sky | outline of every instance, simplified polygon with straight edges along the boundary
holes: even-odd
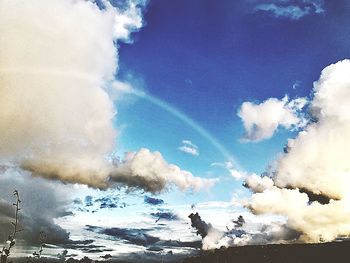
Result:
[[[263,172],[269,164],[282,149],[288,137],[293,135],[282,130],[272,139],[257,143],[241,143],[240,140],[245,132],[237,113],[243,101],[262,101],[272,97],[282,99],[286,94],[292,97],[310,96],[313,82],[317,80],[322,69],[332,63],[349,57],[349,51],[346,40],[349,33],[346,24],[347,13],[346,2],[339,1],[323,3],[323,13],[306,15],[297,20],[287,17],[277,17],[271,12],[254,12],[254,4],[250,4],[245,1],[223,1],[222,5],[211,1],[198,2],[194,1],[173,2],[151,1],[144,17],[147,25],[135,34],[133,45],[122,45],[120,49],[120,76],[127,79],[130,74],[141,87],[149,93],[179,110],[200,125],[217,139],[235,159],[239,168],[258,173]],[[120,135],[120,146],[124,149],[137,149],[141,145],[161,151],[163,155],[196,174],[203,174],[209,171],[211,163],[228,161],[209,142],[180,120],[146,101],[137,101],[130,111],[130,105],[119,105],[117,123],[126,126],[125,132]],[[200,147],[200,153],[195,159],[176,150],[183,140],[190,140]],[[229,199],[230,192],[225,193],[220,198]],[[147,110],[153,114],[137,114]],[[170,136],[174,127],[177,131],[174,136]],[[158,123],[155,128],[148,124]],[[142,134],[137,132],[143,130]]]
[[[22,196],[23,214],[21,218],[26,231],[15,250],[16,255],[26,255],[38,245],[38,233],[42,230],[51,233],[44,254],[53,257],[67,248],[68,256],[98,258],[108,253],[114,257],[140,261],[145,252],[150,261],[162,255],[169,260],[207,249],[225,246],[294,241],[311,242],[330,241],[350,233],[347,186],[350,168],[347,159],[350,131],[348,118],[350,94],[350,48],[350,3],[345,0],[240,0],[236,1],[192,0],[165,1],[157,0],[93,1],[77,0],[3,0],[0,4],[0,108],[0,167],[0,242],[7,237],[13,189],[18,189]],[[210,231],[201,236],[196,234],[195,225],[187,216],[197,211]],[[243,215],[245,228],[233,222],[239,215]],[[326,223],[312,222],[311,216],[328,218]],[[293,214],[293,204],[300,206],[300,213]],[[40,216],[36,209],[44,209]]]

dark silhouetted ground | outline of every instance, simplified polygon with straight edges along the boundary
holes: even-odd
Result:
[[[203,251],[200,256],[188,258],[183,261],[183,263],[227,263],[231,262],[244,263],[321,263],[325,262],[329,263],[350,262],[350,241],[345,241],[341,242],[336,242],[313,244],[291,244],[285,245],[281,244],[275,245],[270,245],[248,246],[224,248],[211,251]]]
[[[340,263],[345,262],[350,263],[350,241],[343,241],[341,242],[334,242],[314,244],[285,244],[248,246],[224,248],[210,251],[202,251],[199,256],[193,257],[189,257],[182,261],[175,258],[163,258],[164,262],[201,263],[285,263]],[[105,261],[102,259],[98,261],[93,261],[87,258],[78,260],[70,259],[66,259],[66,261],[54,259],[43,258],[32,261],[38,263],[59,263],[63,262],[70,263],[93,263],[97,262],[124,263],[140,262],[145,263],[162,262],[161,257],[152,260],[145,257],[142,259],[138,258],[137,260],[133,259],[122,260],[110,259]],[[18,263],[24,263],[28,262],[24,258],[20,259],[16,258],[13,262]]]

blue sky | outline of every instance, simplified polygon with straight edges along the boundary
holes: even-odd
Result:
[[[169,104],[194,120],[211,134],[235,156],[242,169],[252,172],[261,173],[283,148],[288,138],[293,136],[293,132],[282,130],[271,139],[256,143],[242,143],[240,139],[244,133],[241,121],[237,115],[239,108],[244,101],[260,102],[271,97],[280,99],[287,94],[292,98],[299,96],[309,96],[315,81],[324,67],[336,61],[349,57],[350,53],[347,43],[347,37],[350,32],[348,19],[349,4],[345,1],[327,1],[323,3],[321,13],[312,12],[296,20],[291,16],[278,17],[271,11],[257,11],[255,1],[223,1],[218,4],[214,1],[151,1],[144,16],[146,24],[142,30],[133,34],[134,44],[120,44],[120,77],[128,80],[132,77],[135,86]],[[136,149],[140,147],[147,147],[162,152],[166,159],[197,175],[206,176],[206,172],[211,172],[215,176],[229,176],[225,171],[211,168],[210,163],[227,161],[209,142],[180,120],[158,107],[143,100],[136,100],[131,102],[118,105],[117,125],[126,125],[125,131],[120,135],[119,144],[125,149]],[[196,156],[187,155],[177,150],[184,138],[199,146],[200,154]],[[226,181],[213,190],[213,196],[229,200],[230,194]],[[241,183],[232,181],[230,187],[239,187]]]

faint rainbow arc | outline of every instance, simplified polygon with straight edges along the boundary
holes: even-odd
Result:
[[[208,140],[226,159],[234,164],[237,169],[240,169],[241,167],[239,163],[235,157],[211,134],[195,121],[189,117],[179,110],[160,99],[143,91],[138,90],[133,88],[124,90],[125,94],[126,93],[134,95],[147,101],[155,105],[168,112],[185,123],[189,126],[204,138]]]

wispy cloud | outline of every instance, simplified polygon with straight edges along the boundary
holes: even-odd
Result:
[[[277,18],[285,18],[293,20],[298,20],[308,15],[316,14],[320,14],[325,12],[324,5],[324,0],[300,0],[296,1],[284,0],[275,0],[271,1],[266,1],[262,3],[257,4],[254,9],[256,13],[259,11],[266,12],[271,14]]]
[[[182,140],[182,145],[177,149],[185,153],[190,154],[194,156],[198,156],[199,155],[199,151],[198,146],[194,144],[189,140]]]
[[[211,164],[211,166],[221,167],[227,170],[234,179],[239,180],[246,178],[247,174],[236,169],[235,168],[232,162],[228,161],[229,162],[221,163],[216,162]]]
[[[292,88],[294,90],[295,90],[300,86],[302,82],[298,80],[297,80],[293,83]]]

